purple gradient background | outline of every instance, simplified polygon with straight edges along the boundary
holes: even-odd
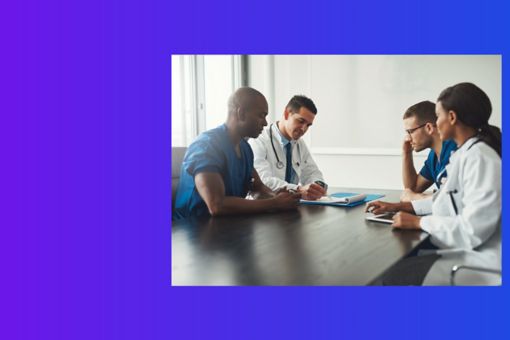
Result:
[[[360,1],[277,2],[199,1],[176,3],[161,1],[18,1],[5,2],[0,11],[1,73],[2,227],[0,250],[2,261],[0,339],[150,339],[383,338],[388,339],[429,338],[496,339],[509,338],[510,327],[505,316],[509,303],[509,286],[494,288],[275,287],[196,288],[170,288],[170,54],[175,53],[307,53],[362,54],[503,53],[505,66],[509,49],[509,12],[503,1]],[[508,67],[503,67],[504,93],[508,93]],[[504,199],[504,227],[508,217],[506,195]],[[508,105],[503,105],[503,118],[508,114]],[[504,231],[504,243],[509,244],[508,233]],[[504,159],[508,150],[505,138]]]

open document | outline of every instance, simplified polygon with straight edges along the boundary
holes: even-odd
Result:
[[[373,194],[345,193],[335,193],[330,195],[321,197],[320,199],[314,200],[307,200],[301,199],[301,204],[323,205],[340,206],[351,207],[356,206],[382,197],[385,195]]]

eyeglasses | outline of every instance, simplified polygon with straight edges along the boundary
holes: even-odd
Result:
[[[415,131],[427,125],[429,123],[424,123],[426,124],[423,124],[415,128],[404,130],[410,135]]]

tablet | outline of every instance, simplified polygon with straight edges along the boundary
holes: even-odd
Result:
[[[366,220],[368,220],[383,223],[392,224],[393,222],[393,217],[395,213],[386,213],[382,214],[369,216],[366,217]]]

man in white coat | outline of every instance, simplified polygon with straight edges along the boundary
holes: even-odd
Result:
[[[303,199],[314,200],[326,195],[327,186],[324,181],[323,176],[313,159],[305,143],[301,138],[313,123],[317,113],[317,108],[311,99],[301,95],[296,95],[289,101],[283,113],[282,119],[265,128],[258,138],[249,140],[254,154],[254,166],[264,184],[274,191],[283,188],[300,192]]]

